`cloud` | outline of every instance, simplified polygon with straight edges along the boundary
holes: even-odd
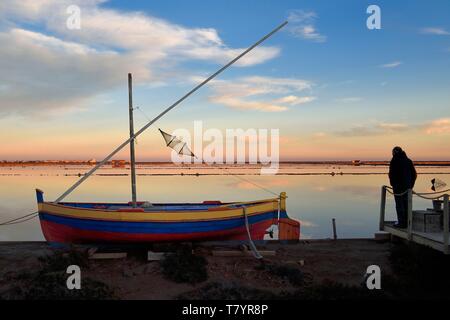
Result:
[[[381,65],[379,66],[382,68],[395,68],[401,65],[402,64],[404,63],[400,61],[395,61],[393,62]]]
[[[101,52],[81,44],[65,41],[38,33],[20,29],[13,29],[0,33],[0,70],[0,83],[7,88],[3,90],[0,105],[0,116],[12,114],[39,114],[82,107],[89,97],[93,97],[102,91],[114,87],[125,80],[127,70],[132,70],[141,78],[145,79],[150,77],[149,70],[138,68],[142,62],[132,54],[122,55],[108,51]]]
[[[439,35],[450,35],[450,32],[444,29],[445,28],[433,27],[425,27],[427,28],[422,28],[421,31],[422,34]]]
[[[422,132],[428,135],[435,135],[450,134],[450,118],[441,118],[422,123],[411,124],[399,123],[392,123],[380,122],[369,125],[357,125],[345,130],[334,132],[335,136],[348,137],[361,137],[370,136],[389,135],[413,131],[418,133]]]
[[[293,36],[316,42],[325,42],[327,39],[327,37],[319,33],[319,32],[315,26],[315,23],[317,19],[317,13],[311,11],[295,10],[289,12],[288,19],[290,25],[288,29]]]
[[[273,104],[262,101],[246,101],[242,99],[229,96],[216,96],[211,99],[212,102],[224,105],[232,108],[239,109],[259,111],[268,112],[279,112],[288,110],[288,107],[280,105]]]
[[[26,0],[22,1],[2,0],[0,4],[0,67],[2,71],[0,75],[0,90],[2,97],[0,104],[0,117],[10,114],[33,115],[81,107],[98,94],[103,94],[126,83],[126,73],[132,72],[137,83],[150,85],[156,83],[163,84],[178,66],[193,59],[221,65],[245,49],[226,46],[216,30],[211,28],[189,28],[152,16],[137,12],[123,12],[102,7],[103,0]],[[260,46],[238,62],[237,66],[245,67],[263,63],[278,56],[281,51],[278,47]],[[67,7],[73,4],[79,5],[81,9],[81,30],[71,30],[66,27]]]
[[[313,134],[313,137],[316,138],[323,138],[327,137],[327,133],[323,132],[317,132]]]
[[[376,125],[376,127],[384,132],[388,133],[404,131],[409,129],[408,125],[401,123],[380,123]]]
[[[282,103],[292,105],[297,105],[306,103],[314,101],[316,98],[317,97],[309,96],[305,96],[301,97],[293,95],[290,95],[274,100],[278,103]]]
[[[345,130],[335,132],[335,135],[345,137],[361,137],[381,135],[394,134],[406,131],[410,129],[408,125],[401,123],[385,123],[381,122],[371,126],[357,125]]]
[[[424,126],[424,130],[426,134],[445,134],[450,133],[450,118],[441,118],[432,121]]]
[[[219,80],[212,83],[214,93],[210,98],[210,102],[221,104],[235,109],[252,110],[267,112],[279,112],[288,110],[290,106],[298,105],[310,102],[316,99],[316,97],[310,96],[299,96],[299,94],[305,91],[310,91],[313,85],[310,81],[300,79],[267,77],[254,76],[252,77],[247,77],[230,80]]]
[[[359,102],[363,100],[361,97],[346,97],[342,98],[336,99],[336,101],[346,103],[352,103]]]

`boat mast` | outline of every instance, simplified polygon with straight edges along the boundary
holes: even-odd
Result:
[[[132,207],[136,207],[136,184],[135,161],[135,151],[134,144],[135,140],[134,131],[133,110],[132,95],[132,74],[128,72],[128,81],[129,103],[129,121],[130,143],[130,159],[131,177],[131,181],[132,203]]]

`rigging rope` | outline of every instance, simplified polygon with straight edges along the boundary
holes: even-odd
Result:
[[[279,193],[273,192],[273,191],[258,184],[254,182],[244,178],[232,173],[225,168],[221,167],[217,167],[218,169],[226,171],[228,174],[240,180],[251,184],[273,195],[278,196],[279,196]],[[149,118],[143,110],[139,107],[135,107],[135,109],[137,109],[143,114],[145,118],[149,119]],[[202,164],[205,164],[209,166],[213,166],[204,160],[202,159],[201,158]]]
[[[230,172],[225,168],[218,167],[218,168],[227,172],[228,172],[228,174],[242,181],[252,184],[257,187],[273,195],[278,196],[279,196],[279,193],[274,192],[254,182],[239,176]],[[209,164],[205,162],[205,163],[209,165]],[[203,160],[202,161],[203,163]]]
[[[3,226],[17,224],[30,220],[38,216],[38,213],[39,212],[35,211],[31,213],[11,220],[0,223],[0,226]]]

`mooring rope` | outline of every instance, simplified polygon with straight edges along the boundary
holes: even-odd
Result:
[[[4,226],[16,224],[22,223],[32,219],[38,216],[38,212],[36,211],[35,211],[31,213],[14,219],[0,223],[0,226]]]
[[[428,200],[436,200],[442,198],[445,194],[445,193],[450,191],[450,189],[448,189],[446,190],[439,191],[433,192],[423,192],[419,193],[419,192],[412,191],[413,194],[416,195],[421,198]],[[386,191],[392,195],[397,196],[402,196],[408,193],[408,190],[405,191],[401,193],[395,193],[392,191],[390,191],[394,189],[393,188],[388,186],[385,186]],[[438,195],[434,197],[428,197],[425,195]]]
[[[251,235],[249,227],[248,218],[246,210],[246,208],[244,205],[243,209],[244,219],[245,221],[245,225],[249,241],[249,244],[253,254],[256,259],[263,259],[263,257],[258,251],[251,237]]]
[[[401,193],[395,193],[392,191],[390,191],[394,189],[388,186],[385,186],[387,192],[394,196],[402,196],[408,193],[408,190],[405,191]]]
[[[450,189],[448,189],[446,190],[439,191],[433,192],[429,192],[427,193],[423,192],[419,193],[415,192],[415,194],[420,195],[429,195],[438,194],[445,193],[450,191]]]
[[[436,200],[441,198],[445,195],[444,194],[438,195],[440,196],[432,197],[428,197],[424,196],[419,193],[417,193],[413,191],[413,195],[414,194],[423,199],[430,200]]]

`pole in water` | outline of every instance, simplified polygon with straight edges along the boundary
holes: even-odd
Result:
[[[136,207],[136,183],[135,160],[135,151],[134,126],[133,113],[132,90],[132,74],[128,72],[128,80],[129,102],[129,121],[130,143],[130,158],[131,180],[132,202],[132,207]]]
[[[168,107],[156,117],[150,121],[140,129],[131,137],[123,142],[107,156],[103,160],[98,163],[90,170],[86,173],[76,182],[55,200],[56,203],[61,201],[90,176],[99,168],[103,165],[109,160],[117,153],[121,150],[133,139],[134,139],[146,130],[150,126],[161,118],[167,113],[207,83],[225,70],[245,55],[267,39],[284,27],[288,22],[286,21],[267,34],[251,46],[221,68],[211,75],[174,103]]]
[[[335,218],[332,218],[333,235],[333,239],[336,240],[337,240],[336,224],[336,222]]]

